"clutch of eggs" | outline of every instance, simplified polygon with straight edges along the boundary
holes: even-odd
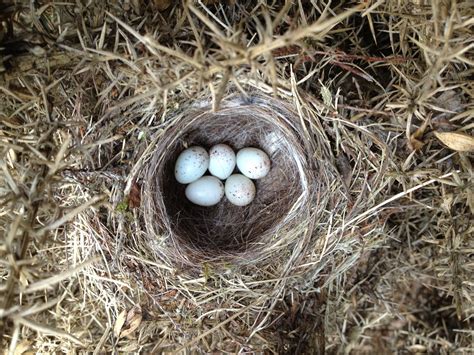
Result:
[[[184,150],[177,158],[174,171],[176,180],[182,184],[189,184],[185,191],[186,198],[191,202],[200,206],[213,206],[219,203],[224,194],[228,201],[237,206],[246,206],[252,202],[256,194],[256,189],[252,179],[259,179],[265,177],[270,170],[271,164],[268,155],[260,149],[248,147],[240,150],[235,154],[232,148],[224,144],[217,144],[207,152],[203,147],[193,146]],[[203,176],[208,169],[212,176]],[[241,172],[233,174],[236,167]],[[220,180],[226,180],[224,185]]]

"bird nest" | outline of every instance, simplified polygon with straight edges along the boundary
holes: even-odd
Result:
[[[315,158],[319,137],[308,130],[309,120],[295,112],[288,102],[255,92],[248,96],[233,95],[224,100],[216,111],[209,101],[199,101],[189,108],[179,112],[169,119],[170,124],[160,133],[151,158],[143,167],[144,173],[142,202],[149,244],[154,251],[182,264],[195,265],[205,262],[230,262],[238,264],[267,260],[278,250],[292,242],[302,230],[311,233],[313,223],[308,217],[323,207],[318,204],[317,192],[326,190],[329,171],[322,169],[321,160],[329,157]],[[174,176],[174,165],[178,156],[187,146],[198,145],[208,148],[219,143],[225,143],[237,150],[249,146],[261,148],[271,157],[272,169],[266,177],[255,181],[257,192],[255,200],[245,207],[235,206],[225,199],[214,207],[202,207],[191,203],[185,197],[185,186],[177,182]]]

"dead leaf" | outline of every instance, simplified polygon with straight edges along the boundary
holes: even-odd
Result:
[[[289,319],[291,324],[294,324],[296,319],[297,314],[300,309],[300,305],[299,302],[295,301],[291,304]]]
[[[412,136],[410,138],[409,146],[410,144],[410,149],[417,151],[421,150],[424,144],[422,141],[417,139]]]
[[[124,309],[119,315],[115,323],[113,333],[115,337],[119,337],[121,331],[124,325],[126,320],[127,313]]]
[[[121,332],[120,333],[119,338],[125,337],[131,334],[138,328],[141,323],[142,319],[142,311],[140,307],[136,306],[131,309],[128,312],[124,326]]]
[[[140,192],[140,185],[139,185],[135,182],[131,185],[131,189],[129,194],[128,201],[129,208],[136,208],[140,206],[141,199]]]
[[[163,11],[167,9],[171,4],[171,0],[154,0],[154,4],[158,11]]]
[[[428,115],[424,120],[421,126],[417,128],[415,132],[410,135],[410,138],[408,144],[410,149],[416,151],[417,151],[421,150],[425,143],[423,142],[422,138],[426,129],[431,122],[431,115]]]
[[[454,132],[434,132],[434,135],[445,145],[449,148],[456,151],[467,152],[474,152],[474,137],[471,136],[464,133]]]

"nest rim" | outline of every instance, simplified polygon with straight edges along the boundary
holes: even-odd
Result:
[[[318,191],[330,185],[329,178],[318,173],[321,169],[320,160],[312,158],[316,155],[315,137],[310,137],[307,128],[308,122],[297,113],[286,99],[274,97],[264,93],[254,92],[249,95],[231,94],[222,100],[218,110],[213,110],[211,99],[196,100],[189,109],[176,112],[170,120],[170,124],[160,133],[150,159],[144,167],[142,197],[142,210],[150,248],[163,259],[170,260],[173,264],[199,267],[206,263],[226,265],[231,264],[243,265],[270,261],[286,246],[297,241],[303,232],[311,236],[314,226],[312,215],[323,207],[319,205]],[[176,220],[177,212],[189,217],[189,215],[175,209],[170,212],[170,194],[163,193],[171,188],[180,197],[184,188],[172,183],[173,162],[183,148],[197,144],[208,148],[216,143],[226,143],[237,151],[244,146],[255,146],[267,152],[272,160],[272,168],[269,175],[276,171],[280,173],[256,182],[258,196],[265,184],[278,187],[264,190],[265,196],[257,203],[259,207],[251,206],[244,220],[237,221],[228,216],[242,208],[233,208],[227,201],[217,207],[212,214],[227,221],[224,225],[236,224],[228,236],[221,233],[222,243],[217,245],[207,238],[192,238],[193,230],[186,230],[190,222],[183,218]],[[244,125],[253,128],[253,135],[246,131],[247,139],[238,134],[218,133],[203,133],[208,127]],[[282,181],[290,193],[282,200],[271,201],[282,191]],[[248,234],[237,244],[231,242],[240,230],[247,230]],[[276,215],[273,220],[264,219],[263,213]],[[230,118],[239,113],[238,124]],[[209,211],[207,207],[200,210],[199,217],[203,218],[203,209]],[[196,131],[196,127],[207,121],[208,123]],[[245,228],[244,222],[253,224],[251,228]],[[194,205],[189,211],[193,212],[200,208]],[[255,215],[257,208],[262,208],[262,213]],[[226,209],[232,209],[230,213],[222,213]],[[160,178],[165,172],[168,178]],[[183,236],[183,231],[189,234]],[[243,111],[250,116],[243,115]]]

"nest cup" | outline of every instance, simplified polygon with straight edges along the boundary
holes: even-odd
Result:
[[[308,160],[312,149],[305,137],[302,121],[290,108],[287,103],[264,95],[255,95],[245,98],[235,96],[224,99],[217,111],[212,111],[210,102],[201,102],[175,115],[157,140],[151,160],[147,164],[142,198],[148,235],[155,240],[150,246],[168,259],[176,259],[181,263],[194,265],[209,261],[242,262],[255,262],[270,255],[274,244],[284,244],[285,236],[291,235],[291,228],[301,228],[301,221],[308,218],[315,186],[315,160]],[[225,143],[236,151],[245,147],[256,147],[265,151],[271,159],[271,170],[266,177],[254,181],[257,190],[255,201],[244,207],[234,206],[224,197],[218,205],[203,208],[192,203],[185,198],[185,186],[177,182],[174,175],[174,168],[178,155],[189,146],[198,145],[208,149],[217,143]]]

